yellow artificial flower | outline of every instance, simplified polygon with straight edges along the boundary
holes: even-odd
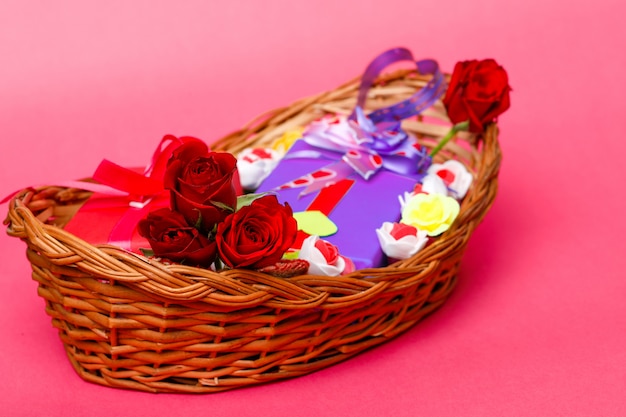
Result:
[[[293,144],[297,139],[301,138],[305,128],[299,128],[297,129],[290,130],[286,132],[271,145],[273,149],[282,153],[286,153]]]
[[[433,194],[419,193],[410,198],[406,203],[402,211],[402,217],[401,222],[415,227],[419,230],[423,230],[430,236],[436,236],[444,232],[448,229],[459,213],[460,208],[459,204],[454,198],[440,194]]]

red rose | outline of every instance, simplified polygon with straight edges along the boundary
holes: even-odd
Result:
[[[210,152],[206,144],[199,140],[193,140],[182,145],[174,151],[168,163],[164,176],[164,187],[170,191],[172,209],[181,213],[190,225],[196,225],[200,222],[200,229],[206,232],[211,231],[215,224],[223,220],[236,206],[237,197],[233,178],[236,172],[236,160],[234,156],[228,153]]]
[[[477,133],[482,132],[485,125],[491,122],[499,115],[510,107],[508,77],[506,71],[492,59],[487,59],[482,61],[473,60],[456,63],[449,86],[443,101],[451,121],[455,124],[469,120],[470,124],[469,131]]]
[[[138,223],[139,234],[147,239],[150,244],[155,255],[173,261],[195,266],[203,266],[207,267],[213,263],[216,257],[216,243],[204,236],[196,229],[188,225],[183,215],[166,208],[162,208],[149,213],[147,217]]]
[[[244,267],[254,269],[259,269],[275,264],[291,246],[294,243],[297,231],[297,223],[293,216],[292,210],[288,204],[282,206],[274,195],[267,195],[253,201],[249,206],[245,206],[228,216],[222,223],[218,224],[216,239],[218,249],[221,259],[229,266],[233,268]]]

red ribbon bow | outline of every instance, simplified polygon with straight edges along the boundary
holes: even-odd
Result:
[[[153,155],[151,161],[142,174],[135,170],[123,167],[105,159],[101,162],[94,173],[92,178],[100,184],[76,182],[74,186],[96,192],[108,196],[122,196],[127,194],[127,198],[119,198],[119,205],[129,205],[127,209],[109,233],[108,243],[132,251],[131,243],[133,234],[139,221],[146,216],[148,211],[152,208],[148,204],[166,192],[163,185],[163,179],[168,161],[176,149],[185,143],[198,139],[190,137],[184,137],[178,138],[172,135],[166,135],[160,142]],[[93,199],[91,209],[110,207],[110,203],[102,203],[101,207],[97,201]]]
[[[145,169],[143,174],[131,169],[123,167],[105,159],[99,165],[93,175],[93,179],[116,190],[126,192],[132,198],[137,199],[137,202],[144,202],[151,197],[159,194],[164,191],[163,184],[163,178],[167,165],[168,161],[175,149],[187,142],[198,139],[190,137],[184,137],[178,138],[172,135],[166,135],[159,144],[153,155],[151,162]]]

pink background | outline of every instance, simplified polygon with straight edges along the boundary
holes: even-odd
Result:
[[[626,259],[623,242],[626,220],[622,182],[625,178],[623,125],[626,99],[624,5],[618,0],[574,0],[567,2],[541,0],[337,1],[158,1],[58,2],[3,0],[0,6],[0,196],[25,186],[88,176],[103,157],[128,166],[144,164],[163,134],[194,135],[210,141],[236,128],[263,111],[336,86],[361,72],[372,57],[393,46],[407,46],[419,57],[434,57],[449,72],[457,60],[493,57],[508,70],[513,91],[511,109],[501,119],[501,141],[505,155],[498,201],[471,240],[456,292],[439,312],[393,341],[339,365],[295,380],[208,396],[156,395],[111,389],[83,382],[73,371],[37,295],[21,242],[0,234],[0,414],[10,416],[165,416],[221,415],[490,416],[544,415],[626,416]]]

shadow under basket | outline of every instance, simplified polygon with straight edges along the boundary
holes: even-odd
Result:
[[[106,386],[153,392],[208,393],[304,375],[339,362],[401,334],[443,304],[455,286],[456,275],[469,238],[495,199],[501,156],[495,124],[490,125],[480,138],[468,133],[460,134],[436,155],[435,163],[454,158],[464,163],[475,178],[452,227],[413,257],[384,267],[360,270],[341,277],[303,275],[285,279],[243,269],[220,272],[178,265],[166,265],[109,245],[92,245],[61,229],[90,194],[81,190],[58,187],[24,190],[10,201],[7,233],[26,242],[33,279],[39,283],[38,293],[45,301],[45,308],[59,334],[72,365],[83,379]],[[244,128],[217,141],[212,148],[236,153],[249,146],[267,146],[286,132],[329,114],[349,114],[354,106],[359,87],[358,78],[331,91],[297,101],[290,106],[267,112]],[[425,85],[428,78],[413,71],[403,70],[379,77],[369,93],[366,112],[406,99]],[[451,126],[440,100],[420,117],[402,122],[405,130],[414,134],[422,145],[432,148]]]

